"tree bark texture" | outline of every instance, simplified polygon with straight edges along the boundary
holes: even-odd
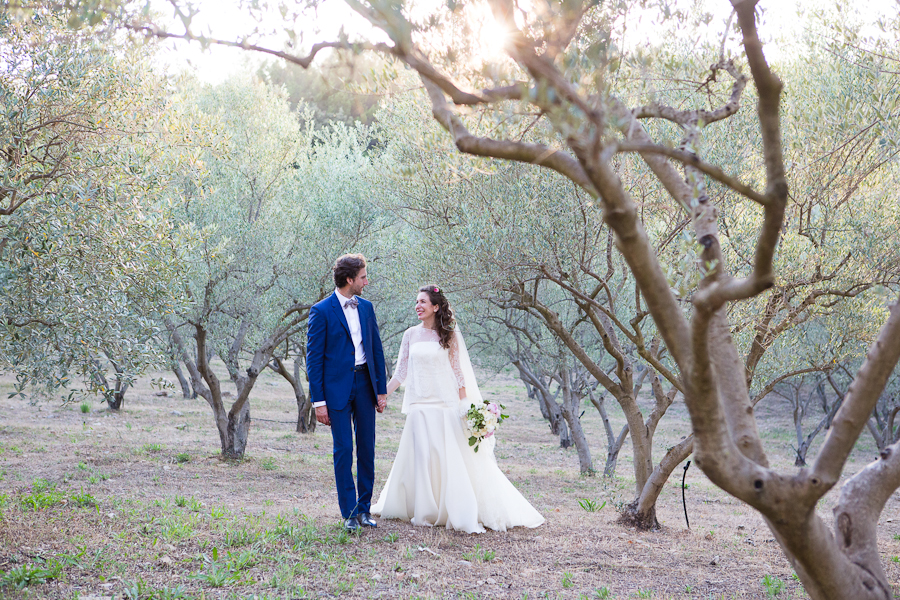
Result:
[[[247,443],[251,421],[250,414],[250,404],[248,399],[237,413],[228,413],[216,415],[216,420],[219,431],[223,457],[229,459],[243,459]]]

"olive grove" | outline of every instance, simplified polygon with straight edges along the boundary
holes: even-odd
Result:
[[[731,0],[732,15],[723,23],[701,11],[670,11],[667,3],[644,4],[672,34],[653,44],[628,44],[625,35],[631,3],[539,2],[526,8],[509,0],[455,2],[423,12],[392,2],[347,0],[348,5],[381,32],[379,40],[341,38],[296,47],[297,4],[254,2],[251,13],[281,7],[289,48],[267,46],[251,23],[243,39],[216,39],[195,33],[190,24],[196,8],[177,4],[183,30],[164,29],[142,3],[84,0],[58,4],[73,25],[109,21],[136,34],[197,40],[263,52],[307,68],[324,49],[379,52],[417,75],[421,89],[416,106],[431,113],[430,129],[418,117],[402,121],[415,145],[388,128],[397,163],[379,166],[391,173],[398,192],[421,203],[408,219],[434,241],[432,259],[448,266],[448,278],[476,273],[478,288],[496,290],[493,302],[538,320],[621,405],[626,413],[635,456],[638,522],[653,524],[654,489],[690,451],[710,481],[761,513],[812,599],[888,599],[892,594],[876,545],[876,527],[883,505],[900,485],[900,444],[883,442],[880,458],[842,483],[831,527],[816,512],[817,502],[839,482],[848,455],[867,425],[900,358],[900,311],[897,248],[878,243],[897,228],[898,21],[883,20],[878,35],[865,34],[871,24],[842,2],[840,14],[817,14],[796,57],[773,66],[764,53],[764,23],[755,0]],[[189,293],[195,309],[170,328],[193,328],[194,384],[219,385],[207,372],[206,328],[221,330],[218,354],[240,353],[245,337],[255,349],[246,378],[235,362],[228,369],[240,395],[223,426],[240,428],[248,388],[289,328],[297,327],[315,294],[288,294],[293,303],[252,303],[273,309],[269,319],[246,321],[239,292],[251,288],[257,300],[274,288],[279,269],[257,261],[291,251],[283,244],[239,257],[227,248],[231,236],[246,235],[256,214],[262,221],[270,205],[250,192],[271,179],[235,172],[199,193],[189,208],[233,213],[235,226],[222,236],[211,228],[193,265],[202,283]],[[784,381],[810,373],[832,373],[836,359],[856,367],[820,448],[807,467],[785,473],[770,467],[754,414],[754,405]],[[653,429],[675,395],[682,392],[694,433],[656,465],[639,459],[640,444],[651,444]],[[638,359],[653,372],[656,407],[648,417],[630,409]],[[504,57],[486,57],[470,17],[477,13],[502,36]],[[244,238],[242,253],[277,239],[284,217],[259,236]],[[567,295],[568,327],[551,306]],[[284,209],[299,223],[305,216],[297,202]],[[223,436],[223,454],[238,453],[241,447]],[[566,221],[565,236],[541,235]],[[447,153],[443,139],[461,154]],[[842,329],[845,318],[860,326]]]
[[[433,116],[462,153],[534,164],[560,173],[596,201],[605,224],[614,232],[617,245],[664,346],[677,368],[692,422],[695,461],[713,482],[762,513],[812,598],[890,598],[875,543],[875,526],[881,507],[900,482],[900,447],[888,446],[877,461],[844,483],[832,531],[815,512],[816,502],[837,483],[848,454],[861,433],[900,354],[900,303],[882,310],[883,322],[811,467],[791,474],[770,469],[754,418],[746,361],[741,359],[731,319],[758,302],[771,303],[774,317],[789,315],[794,308],[777,297],[779,282],[804,271],[786,243],[795,224],[818,211],[789,203],[792,187],[802,180],[803,162],[790,158],[795,154],[826,162],[816,147],[785,145],[789,131],[783,81],[767,61],[760,35],[756,2],[733,0],[735,29],[726,28],[717,59],[714,44],[688,65],[698,83],[675,105],[656,93],[664,81],[674,81],[664,50],[655,57],[616,43],[617,5],[539,4],[527,13],[508,0],[487,2],[494,18],[507,35],[505,49],[510,60],[497,69],[467,69],[477,40],[467,38],[448,50],[434,30],[452,31],[469,5],[457,3],[419,20],[391,3],[352,1],[348,4],[386,34],[390,41],[362,44],[390,55],[420,75]],[[849,160],[862,156],[868,138],[875,148],[894,147],[893,46],[890,36],[853,46],[868,64],[871,88],[860,111],[849,111],[823,101],[822,127],[838,126]],[[634,154],[644,163],[662,192],[654,199],[689,218],[688,226],[699,246],[699,282],[684,296],[671,288],[662,258],[643,222],[629,174],[619,157]],[[729,241],[735,234],[725,216],[734,209],[745,214],[740,234],[754,239],[752,251],[737,257],[729,253]],[[306,67],[323,47],[350,47],[348,40],[318,43],[306,56],[278,51],[284,58]],[[719,135],[732,142],[726,148],[740,154],[740,163],[725,162],[707,142]],[[857,186],[849,186],[844,202],[866,204],[873,198]],[[126,27],[160,34],[157,26],[125,16]],[[820,283],[832,279],[835,267],[813,271]],[[750,128],[729,129],[736,115],[746,116]],[[886,159],[883,177],[892,178],[892,162]],[[252,49],[254,39],[229,42]],[[836,51],[836,60],[859,63]],[[546,125],[544,136],[530,124]],[[196,37],[188,28],[180,37]]]

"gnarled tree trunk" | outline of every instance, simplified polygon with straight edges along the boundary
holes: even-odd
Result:
[[[523,357],[512,357],[512,364],[517,367],[521,379],[525,386],[530,398],[537,399],[543,418],[548,421],[551,432],[559,437],[560,448],[567,449],[574,444],[567,421],[564,417],[561,407],[556,401],[560,390],[555,393],[550,392],[549,383],[546,377],[539,376]]]
[[[192,389],[181,368],[179,362],[173,360],[170,367],[179,382],[184,399],[194,399],[197,395]]]
[[[212,406],[220,439],[222,457],[228,459],[242,459],[246,450],[251,420],[250,415],[250,404],[248,399],[237,412],[231,411],[226,413],[221,403]]]
[[[251,420],[250,415],[249,395],[262,369],[268,364],[275,347],[274,339],[265,340],[255,352],[249,366],[244,374],[236,370],[236,358],[238,350],[242,345],[246,327],[242,327],[226,359],[226,366],[237,389],[237,396],[229,411],[225,409],[220,381],[210,366],[207,348],[207,332],[203,324],[192,324],[197,349],[194,358],[189,354],[177,328],[170,321],[166,321],[174,342],[181,352],[183,361],[191,374],[192,387],[211,407],[220,440],[222,457],[228,459],[242,459],[246,450]]]
[[[314,433],[316,426],[315,412],[312,409],[312,405],[303,388],[300,375],[300,363],[299,359],[295,358],[293,366],[293,373],[287,370],[283,360],[278,357],[273,357],[272,361],[269,366],[287,380],[292,387],[295,397],[298,410],[298,415],[296,429],[297,433]]]
[[[562,414],[572,433],[572,439],[578,453],[580,470],[581,475],[593,475],[594,471],[589,446],[580,419],[581,415],[580,404],[581,397],[573,387],[570,370],[563,365],[557,377],[562,391],[563,400],[560,406]]]
[[[598,396],[594,394],[593,390],[589,390],[589,399],[600,415],[604,428],[607,440],[607,456],[603,473],[603,477],[609,478],[614,477],[617,464],[617,459],[628,433],[629,429],[627,422],[617,437],[614,433],[605,407],[605,395],[602,394]]]
[[[98,359],[92,360],[96,370],[90,375],[95,389],[99,391],[103,397],[109,409],[116,411],[120,411],[123,407],[125,395],[130,386],[128,380],[124,371],[116,361],[108,358],[115,372],[115,385],[111,387]]]

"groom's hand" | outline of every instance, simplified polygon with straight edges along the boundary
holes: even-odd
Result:
[[[318,422],[326,426],[330,426],[330,419],[328,413],[327,406],[320,406],[315,408],[316,418]]]
[[[379,394],[377,397],[377,404],[376,409],[378,413],[382,413],[386,407],[387,401],[387,394]]]

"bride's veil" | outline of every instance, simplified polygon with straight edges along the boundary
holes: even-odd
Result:
[[[466,346],[458,326],[455,329],[459,351],[459,356],[460,366],[463,374],[466,391],[468,406],[476,405],[480,406],[483,401],[483,397],[478,386]],[[471,460],[477,461],[486,461],[495,462],[493,451],[497,440],[492,436],[481,441],[480,446],[481,452],[468,454]],[[461,402],[460,412],[463,412],[463,407]],[[473,472],[477,472],[484,469],[477,469]]]
[[[480,404],[483,400],[475,376],[466,345],[458,325],[455,327],[455,334],[457,338],[460,365],[464,379],[467,397],[471,404]]]

